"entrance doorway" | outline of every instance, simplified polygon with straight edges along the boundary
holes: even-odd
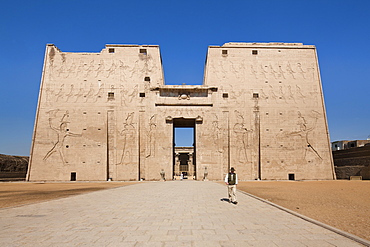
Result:
[[[195,119],[186,119],[180,118],[178,119],[174,119],[173,124],[173,173],[173,179],[196,179],[196,158],[195,123]]]

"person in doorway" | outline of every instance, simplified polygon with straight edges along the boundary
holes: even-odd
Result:
[[[238,203],[236,199],[236,186],[238,183],[238,178],[234,168],[232,167],[231,166],[230,173],[226,174],[225,178],[225,182],[228,187],[228,194],[229,202],[235,204],[237,204]]]

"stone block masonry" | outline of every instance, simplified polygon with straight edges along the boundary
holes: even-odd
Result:
[[[55,45],[47,44],[46,50],[27,181],[49,181],[160,180],[163,169],[167,180],[175,176],[176,155],[174,141],[174,127],[189,127],[194,129],[194,144],[191,162],[189,170],[196,180],[201,180],[207,170],[207,179],[220,181],[231,166],[235,167],[241,180],[272,180],[335,179],[319,70],[315,46],[298,43],[227,43],[221,46],[210,46],[208,50],[203,85],[165,85],[159,45],[108,45],[98,53],[82,53],[62,52]]]

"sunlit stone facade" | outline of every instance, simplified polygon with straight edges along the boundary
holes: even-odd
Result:
[[[202,180],[206,171],[209,180],[221,180],[231,165],[236,169],[240,180],[335,179],[316,50],[314,46],[297,43],[227,43],[222,46],[209,46],[208,51],[203,85],[165,85],[159,48],[155,45],[108,45],[99,53],[85,53],[63,52],[53,45],[47,45],[46,50],[31,152],[31,158],[27,177],[28,181],[81,181],[160,180],[163,169],[167,180],[176,175],[176,155],[173,136],[175,127],[194,127],[194,146],[191,158],[195,179]]]

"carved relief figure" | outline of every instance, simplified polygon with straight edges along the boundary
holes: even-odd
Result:
[[[65,78],[68,78],[71,74],[74,75],[75,73],[76,68],[76,64],[73,62],[67,71]]]
[[[117,67],[117,66],[114,62],[113,60],[112,63],[110,67],[107,71],[106,77],[109,78],[115,71]]]
[[[83,97],[85,93],[84,90],[84,86],[82,83],[79,90],[77,93],[78,94],[73,95],[76,97],[75,102],[77,102],[79,98]]]
[[[52,110],[48,112],[49,116],[49,126],[52,130],[56,132],[57,136],[57,139],[52,147],[43,158],[44,161],[48,159],[53,153],[58,152],[63,163],[66,163],[65,156],[64,158],[63,150],[65,138],[70,136],[73,137],[79,137],[83,135],[81,134],[77,134],[70,132],[67,128],[67,123],[70,123],[65,119],[69,117],[69,113],[67,110],[62,117],[59,122],[59,126],[58,127],[54,127],[52,123],[56,116],[59,110],[58,109],[56,110]]]
[[[63,94],[64,89],[64,85],[63,83],[60,87],[59,91],[58,92],[55,96],[56,98],[55,100],[56,102],[60,99],[58,98],[63,98],[64,96],[64,92]]]
[[[300,87],[297,85],[296,86],[296,95],[298,95],[303,102],[304,104],[305,102],[305,97],[302,92]]]
[[[295,79],[295,75],[294,74],[296,73],[291,67],[290,63],[288,62],[286,66],[286,68],[287,72],[291,75],[293,79]]]
[[[239,111],[235,110],[236,120],[236,122],[233,128],[234,133],[236,134],[237,145],[237,157],[241,163],[245,163],[248,162],[247,149],[249,147],[248,134],[253,130],[249,130],[246,126],[244,118]]]
[[[304,80],[305,78],[306,80],[305,73],[306,73],[302,68],[302,67],[301,63],[297,63],[297,68],[299,75],[300,73]]]
[[[309,161],[308,156],[309,153],[313,153],[316,157],[322,160],[322,158],[315,147],[314,146],[310,139],[311,139],[312,131],[315,129],[316,125],[318,119],[320,114],[316,111],[312,111],[310,117],[313,121],[313,123],[309,124],[308,123],[306,119],[299,110],[297,113],[298,117],[297,125],[299,126],[299,130],[297,131],[287,132],[283,133],[283,137],[286,138],[291,138],[295,136],[299,136],[300,138],[300,144],[298,145],[303,145],[303,149],[299,146],[298,150],[303,150],[304,154],[301,154],[302,159]]]
[[[90,88],[86,95],[84,95],[85,99],[85,102],[87,102],[89,98],[91,98],[94,94],[94,86],[92,82],[90,85]]]
[[[217,147],[217,152],[222,153],[221,132],[221,128],[219,127],[219,123],[217,115],[215,115],[215,119],[212,123],[212,127],[213,133],[214,143]]]
[[[94,69],[94,60],[91,60],[89,65],[85,71],[85,75],[84,76],[85,78],[89,76],[90,74],[91,76],[91,74]]]
[[[258,73],[256,69],[255,70],[254,65],[250,65],[251,70],[251,74],[254,75],[255,78],[258,79]]]
[[[285,71],[284,73],[282,66],[280,64],[278,65],[279,69],[279,75],[284,79],[286,79],[285,75]]]
[[[98,92],[93,96],[95,97],[94,102],[97,102],[98,99],[103,97],[104,93],[104,84],[100,84],[102,85],[99,85],[99,89]]]
[[[120,81],[122,81],[122,82],[127,80],[126,76],[126,72],[125,71],[130,67],[126,65],[120,60],[119,61],[119,69]]]
[[[123,136],[123,145],[121,158],[119,164],[124,164],[132,161],[133,147],[133,143],[135,139],[135,128],[133,124],[133,122],[134,112],[132,112],[127,115],[123,128],[123,129],[120,133],[121,136]]]
[[[70,90],[68,94],[66,94],[66,102],[69,102],[67,101],[71,98],[70,97],[74,96],[73,92],[74,90],[74,86],[75,85],[71,84]]]

